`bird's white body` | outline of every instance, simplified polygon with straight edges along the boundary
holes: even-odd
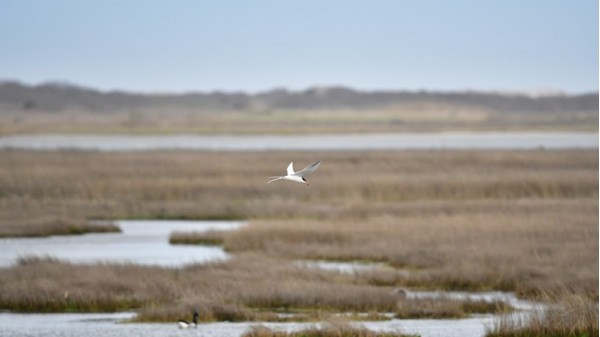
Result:
[[[184,320],[180,320],[179,322],[178,320],[178,327],[181,329],[185,329],[192,328],[196,327],[196,323],[190,323]]]
[[[301,183],[308,185],[309,184],[304,177],[315,171],[320,165],[321,161],[319,161],[297,172],[294,171],[293,166],[293,162],[291,162],[287,168],[287,174],[288,175],[284,176],[268,177],[272,179],[266,183],[270,183],[277,180],[286,180]]]
[[[178,323],[178,327],[181,329],[196,328],[199,316],[199,313],[196,311],[194,311],[193,316],[192,322],[189,322],[185,320],[179,320]]]

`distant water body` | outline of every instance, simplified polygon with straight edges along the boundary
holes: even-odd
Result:
[[[372,150],[415,150],[438,149],[456,150],[467,149],[511,150],[552,149],[598,149],[598,133],[556,132],[477,132],[469,133],[450,132],[446,133],[348,134],[314,135],[66,135],[58,134],[36,135],[17,135],[0,137],[0,148],[44,150],[73,149],[78,150],[121,151],[178,150],[239,151],[263,151],[274,150],[303,151],[307,150],[328,151]]]

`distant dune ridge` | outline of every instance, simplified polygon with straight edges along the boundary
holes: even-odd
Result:
[[[49,111],[76,110],[99,111],[111,111],[152,108],[161,108],[189,110],[229,111],[284,109],[372,109],[401,104],[414,104],[431,103],[478,108],[496,111],[513,111],[534,112],[581,111],[598,110],[598,92],[572,95],[557,92],[537,93],[502,93],[467,91],[463,92],[397,91],[361,91],[341,86],[329,87],[315,87],[300,91],[289,91],[285,89],[278,89],[252,94],[240,92],[196,92],[176,94],[146,94],[118,91],[106,92],[70,84],[54,82],[37,85],[28,85],[13,81],[1,81],[0,86],[0,112],[15,109]]]

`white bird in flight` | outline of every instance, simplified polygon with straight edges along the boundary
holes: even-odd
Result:
[[[287,176],[281,176],[267,177],[273,180],[268,181],[267,184],[277,180],[289,180],[294,182],[303,183],[307,185],[310,185],[304,177],[315,171],[320,165],[321,161],[312,164],[297,172],[294,172],[293,165],[292,161],[287,168]]]

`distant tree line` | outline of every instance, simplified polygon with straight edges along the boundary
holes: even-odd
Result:
[[[585,111],[598,110],[598,92],[576,95],[547,95],[536,97],[523,94],[509,94],[478,92],[378,91],[360,91],[344,87],[327,87],[313,88],[302,91],[289,91],[282,88],[256,94],[249,94],[241,92],[222,92],[171,94],[143,94],[118,91],[105,92],[63,83],[49,83],[32,86],[13,81],[0,82],[0,107],[11,107],[15,109],[50,111],[74,110],[78,109],[96,112],[165,108],[172,109],[224,111],[238,110],[303,109],[364,109],[411,103],[440,103],[459,106],[479,107],[499,111],[534,112]]]

